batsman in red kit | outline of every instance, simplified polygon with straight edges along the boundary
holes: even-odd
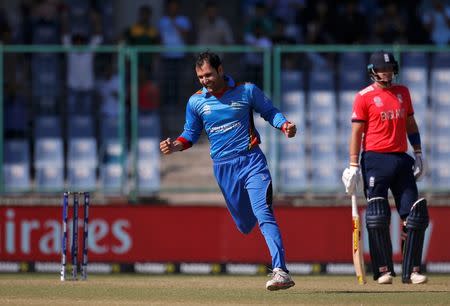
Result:
[[[396,208],[403,222],[404,235],[403,248],[402,283],[420,284],[427,282],[427,277],[420,273],[424,235],[429,222],[427,203],[424,198],[418,198],[418,191],[416,180],[422,175],[423,169],[420,133],[414,117],[414,112],[408,87],[393,83],[393,79],[398,73],[399,67],[394,57],[390,52],[379,51],[372,54],[367,68],[373,83],[356,94],[353,107],[350,146],[350,166],[344,170],[342,178],[347,193],[354,194],[358,180],[362,174],[364,192],[367,200],[366,225],[368,231],[371,262],[374,273],[374,279],[380,284],[391,284],[395,275],[392,258],[392,245],[389,231],[391,212],[388,200],[388,190],[390,189],[394,198]],[[408,140],[414,150],[414,158],[407,154]]]

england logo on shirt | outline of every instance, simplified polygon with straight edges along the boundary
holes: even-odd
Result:
[[[383,103],[380,97],[379,96],[375,96],[373,100],[376,106],[379,107],[383,106]]]

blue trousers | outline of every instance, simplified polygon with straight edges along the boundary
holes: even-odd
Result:
[[[260,148],[255,148],[249,151],[233,157],[214,161],[213,167],[215,176],[226,202],[229,211],[237,227],[243,234],[249,234],[257,222],[264,237],[272,258],[272,268],[280,268],[286,271],[285,253],[279,228],[275,219],[272,208],[272,182],[266,159]]]
[[[414,159],[406,153],[378,153],[377,152],[363,152],[361,159],[361,168],[363,177],[365,194],[367,199],[378,197],[388,198],[388,190],[390,189],[394,198],[397,210],[401,218],[405,219],[408,215],[413,204],[418,198],[418,191],[412,168],[414,164]]]

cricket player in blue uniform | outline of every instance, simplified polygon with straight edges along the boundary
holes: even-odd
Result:
[[[186,106],[186,120],[183,133],[174,142],[169,138],[160,142],[161,153],[167,154],[187,149],[197,142],[204,128],[210,143],[210,154],[213,161],[214,174],[225,199],[228,209],[238,228],[242,233],[249,234],[257,222],[268,246],[272,258],[273,278],[266,283],[266,289],[271,290],[287,289],[295,285],[286,268],[285,253],[279,228],[275,219],[272,207],[272,181],[265,156],[259,147],[260,137],[253,123],[253,110],[258,113],[275,128],[279,129],[288,137],[294,137],[296,133],[296,126],[287,120],[258,87],[250,83],[235,83],[231,77],[224,74],[224,70],[219,56],[211,52],[205,52],[198,55],[195,67],[197,77],[203,88],[191,96]]]

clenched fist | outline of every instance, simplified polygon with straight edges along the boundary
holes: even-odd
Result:
[[[167,139],[160,142],[160,149],[163,154],[171,154],[173,151],[174,153],[174,142],[169,138],[167,138]]]
[[[296,130],[296,125],[288,121],[283,124],[281,129],[284,134],[289,138],[291,138],[295,136],[296,134],[297,128]]]

